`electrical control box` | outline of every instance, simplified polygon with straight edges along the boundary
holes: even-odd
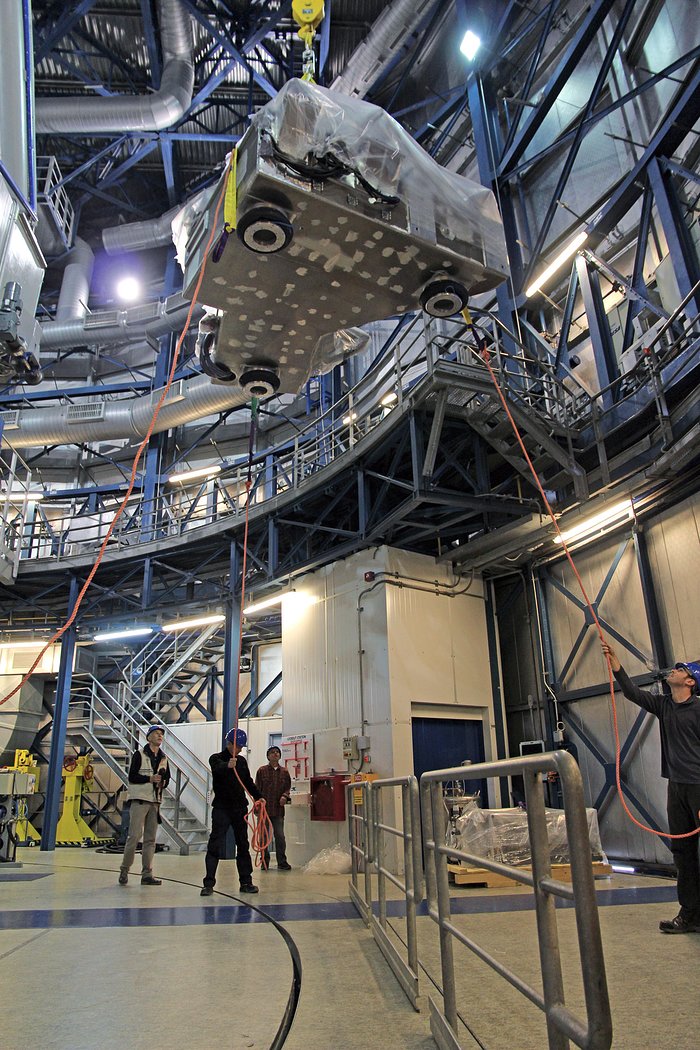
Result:
[[[342,755],[344,759],[356,761],[359,759],[358,737],[356,736],[348,736],[343,738]]]
[[[329,773],[312,777],[310,783],[310,820],[315,821],[344,821],[346,817],[345,791],[348,780],[347,774]]]

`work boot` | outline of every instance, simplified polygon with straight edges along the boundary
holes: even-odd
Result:
[[[240,892],[243,893],[257,894],[259,891],[257,885],[256,887],[251,881],[250,883],[240,884]]]
[[[684,917],[681,911],[673,920],[662,920],[659,924],[659,931],[666,934],[682,934],[694,932],[700,932],[700,921]]]
[[[212,886],[204,885],[201,890],[200,893],[201,896],[209,896],[213,894],[214,890]]]
[[[141,879],[141,885],[152,886],[158,886],[162,885],[162,880],[157,879],[152,876],[143,876]]]
[[[292,870],[291,866],[288,862],[284,861],[285,862],[280,862],[277,866],[279,871],[280,870],[287,871]]]
[[[128,873],[120,872],[118,879],[118,884],[122,886],[127,885],[128,881]]]

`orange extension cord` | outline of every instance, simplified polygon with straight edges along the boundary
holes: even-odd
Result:
[[[490,355],[468,311],[464,310],[463,316],[468,328],[473,332],[480,350],[480,356],[486,366],[501,403],[509,421],[562,545],[563,550],[576,579],[585,603],[595,624],[601,642],[605,642],[601,626],[593,606],[587,594],[584,584],[561,532],[556,518],[517,427],[497,378],[490,363]],[[656,830],[639,821],[629,809],[622,790],[620,772],[620,754],[621,750],[617,710],[614,688],[614,678],[610,658],[606,654],[615,740],[615,764],[617,792],[625,813],[634,824],[644,831],[662,838],[675,839],[686,839],[700,833],[700,827],[684,834],[673,834]]]

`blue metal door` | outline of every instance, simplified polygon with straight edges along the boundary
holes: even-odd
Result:
[[[485,761],[483,726],[481,720],[471,720],[440,718],[420,718],[412,717],[414,772],[417,777],[428,771],[457,767],[468,758],[473,763]],[[480,806],[487,807],[487,783],[486,779],[468,780],[461,778],[465,784],[465,793],[471,794],[480,793]]]

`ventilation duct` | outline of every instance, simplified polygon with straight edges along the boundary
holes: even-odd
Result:
[[[101,401],[91,404],[19,411],[16,421],[17,428],[3,433],[3,444],[15,448],[90,442],[120,438],[140,438],[146,434],[155,407],[163,391],[157,390],[143,397],[112,402]],[[165,401],[152,432],[157,433],[189,423],[203,417],[246,404],[250,398],[235,384],[218,384],[202,374],[178,384],[177,399]]]
[[[151,220],[123,224],[119,226],[104,229],[102,233],[102,240],[105,251],[111,255],[126,251],[140,251],[167,246],[172,246],[173,242],[171,225],[174,218],[181,210],[181,206],[177,206],[159,217]]]
[[[56,320],[62,322],[74,319],[82,319],[86,314],[93,268],[94,264],[94,255],[88,244],[80,238],[76,238],[75,246],[68,256],[68,262],[65,268],[56,311]]]
[[[123,310],[102,311],[62,321],[48,322],[40,326],[40,343],[42,352],[91,345],[112,345],[159,337],[181,329],[186,320],[190,303],[177,293],[164,300]],[[204,313],[203,307],[196,306],[192,315],[192,325],[196,324]]]
[[[436,0],[395,0],[377,19],[365,40],[359,45],[350,57],[344,71],[331,85],[332,90],[361,99],[365,96],[384,68],[406,40],[435,5]]]
[[[159,131],[173,126],[186,112],[191,102],[194,80],[192,29],[190,17],[178,0],[158,0],[159,22],[164,62],[159,90],[145,96],[126,96],[103,98],[78,98],[74,97],[40,98],[36,99],[36,130],[40,133],[114,133]]]

